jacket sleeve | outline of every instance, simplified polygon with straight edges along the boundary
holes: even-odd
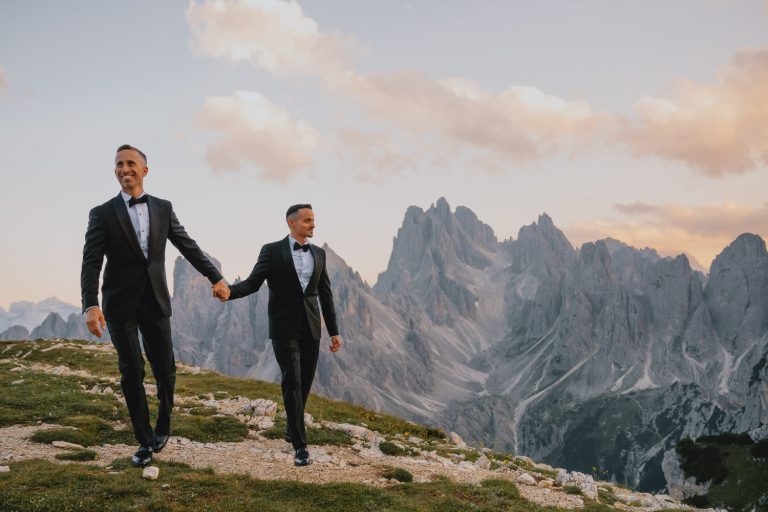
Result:
[[[83,314],[90,307],[99,306],[98,293],[99,279],[106,250],[107,240],[105,226],[99,214],[99,207],[90,210],[88,224],[86,232],[81,271],[81,288],[82,310]]]
[[[244,280],[239,283],[229,286],[231,294],[230,300],[247,296],[258,291],[265,280],[269,275],[271,268],[271,252],[268,245],[264,245],[261,250],[256,263],[250,275]]]
[[[339,334],[333,300],[333,295],[330,284],[330,280],[327,272],[325,255],[323,255],[323,264],[318,287],[318,293],[323,317],[328,333],[332,337]]]
[[[187,233],[185,229],[178,220],[171,205],[170,210],[170,222],[168,238],[171,242],[187,260],[191,263],[194,268],[208,279],[213,285],[224,278],[222,275],[197,244]]]

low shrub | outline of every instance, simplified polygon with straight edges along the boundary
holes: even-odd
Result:
[[[396,456],[405,456],[409,453],[403,448],[389,441],[383,441],[379,444],[379,448],[385,455]]]
[[[577,495],[583,495],[583,493],[580,487],[576,485],[564,485],[563,489],[566,494]]]
[[[682,468],[686,477],[695,477],[696,483],[699,484],[709,481],[714,485],[721,483],[727,475],[728,471],[723,462],[720,450],[717,446],[701,446],[687,438],[680,441],[676,448],[676,452],[682,457]]]
[[[396,480],[400,482],[413,482],[413,476],[407,469],[396,467],[398,468],[386,468],[382,475],[384,478]]]

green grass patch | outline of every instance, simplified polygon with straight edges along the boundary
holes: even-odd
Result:
[[[184,437],[194,441],[203,442],[239,442],[246,438],[248,433],[248,426],[233,417],[227,416],[206,416],[174,415],[172,421],[172,435]]]
[[[354,442],[354,438],[348,433],[338,430],[322,427],[317,428],[309,427],[306,430],[307,440],[309,445],[324,445],[351,446]],[[285,419],[278,418],[273,428],[261,432],[262,435],[270,439],[283,439],[285,428]]]
[[[67,340],[68,346],[42,352],[56,343],[51,341],[22,342],[0,342],[0,352],[7,347],[4,357],[19,357],[29,353],[24,362],[40,362],[53,365],[64,365],[75,370],[84,370],[101,377],[120,377],[115,352],[80,348],[89,342]],[[413,435],[429,441],[446,439],[445,433],[440,429],[416,424],[390,415],[373,412],[359,406],[318,396],[313,394],[308,401],[307,410],[318,421],[326,420],[343,423],[362,424],[385,435]],[[200,374],[177,373],[176,394],[182,396],[206,397],[210,392],[217,398],[243,396],[251,399],[266,398],[282,404],[282,396],[279,384],[225,376],[209,371]],[[56,421],[55,411],[44,418],[14,412],[14,407],[19,408],[18,401],[5,408],[0,398],[0,426],[41,420],[52,422]],[[25,396],[57,395],[57,391],[42,389],[29,391],[26,380],[30,373],[10,373],[0,371],[8,382],[0,380],[3,390],[11,381],[24,378],[25,382],[20,391],[24,391]],[[63,405],[62,409],[76,410],[81,414],[92,414],[113,419],[94,410],[84,410]],[[90,386],[98,382],[92,379],[76,378],[69,377],[70,383],[85,383]],[[206,411],[191,410],[190,415],[209,415]],[[41,375],[39,381],[48,382],[51,376]],[[124,405],[120,403],[123,416],[127,414]],[[151,382],[151,373],[147,365],[148,382]],[[87,395],[94,398],[101,395]]]
[[[407,456],[411,454],[407,449],[403,448],[392,442],[388,441],[383,441],[379,444],[379,448],[384,455],[397,456]]]
[[[16,424],[31,424],[39,422],[57,423],[74,414],[95,416],[111,420],[127,421],[127,409],[112,395],[103,395],[87,393],[80,388],[83,378],[55,376],[31,371],[8,372],[12,365],[0,364],[0,387],[3,391],[0,395],[0,427]],[[11,381],[24,380],[23,384],[12,386]]]
[[[564,487],[563,485],[563,490],[566,494],[577,495],[583,495],[583,492],[579,486],[575,485],[565,485]]]
[[[265,398],[282,403],[281,387],[277,384],[254,380],[224,376],[214,372],[204,372],[206,373],[194,374],[178,373],[176,379],[176,394],[199,397],[206,397],[209,393],[213,393],[215,399],[220,399],[241,396],[252,399]]]
[[[59,460],[76,461],[89,461],[96,460],[98,456],[96,452],[92,450],[84,449],[76,449],[68,452],[57,454],[55,458]]]
[[[50,443],[54,441],[64,441],[79,444],[83,446],[91,446],[107,444],[134,444],[134,437],[132,429],[115,430],[109,422],[96,416],[88,415],[74,416],[61,419],[60,424],[73,428],[56,428],[37,431],[29,439],[35,442],[44,443]]]
[[[407,470],[403,468],[395,467],[397,468],[390,467],[386,467],[382,473],[382,477],[392,480],[392,479],[396,480],[400,482],[413,482],[413,475]]]
[[[479,485],[457,484],[444,479],[428,483],[407,483],[383,489],[348,483],[318,485],[289,481],[261,481],[242,475],[217,475],[209,470],[195,470],[183,464],[155,461],[161,471],[158,481],[142,480],[140,470],[132,467],[127,461],[116,461],[105,469],[86,464],[65,466],[41,460],[30,460],[11,464],[11,473],[0,474],[0,510],[27,512],[58,512],[104,510],[114,511],[233,512],[257,510],[267,512],[287,512],[295,510],[345,512],[378,512],[477,511],[548,512],[556,509],[539,507],[522,499],[513,483],[505,480],[488,480]],[[601,512],[610,510],[606,507],[587,504],[586,512]]]
[[[442,446],[437,448],[437,454],[444,457],[453,458],[451,455],[458,455],[463,456],[463,460],[471,462],[475,462],[480,457],[480,453],[476,450],[472,450],[455,448],[447,448]]]
[[[199,405],[201,406],[183,407],[178,410],[180,414],[188,415],[201,416],[212,416],[218,413],[218,411],[216,408],[207,406]]]
[[[549,470],[543,469],[537,467],[533,464],[525,460],[519,458],[515,458],[511,461],[518,469],[522,469],[530,472],[534,472],[551,479],[557,479],[557,472],[553,470]]]
[[[606,504],[611,505],[617,501],[617,499],[613,488],[608,488],[598,487],[598,500],[602,503]]]
[[[96,375],[119,378],[120,374],[117,364],[117,357],[114,351],[93,350],[80,347],[90,344],[86,341],[69,341],[64,342],[70,346],[43,351],[60,342],[46,341],[40,341],[20,343],[8,343],[0,342],[0,353],[8,346],[12,347],[0,357],[16,357],[19,352],[30,353],[24,359],[24,364],[37,362],[49,364],[55,366],[64,365],[73,370],[83,370]]]

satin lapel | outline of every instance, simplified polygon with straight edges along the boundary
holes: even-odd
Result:
[[[148,253],[151,256],[156,245],[159,241],[160,206],[153,196],[149,196],[147,204],[149,215],[149,222]]]
[[[280,242],[281,252],[284,262],[288,269],[288,273],[293,276],[293,282],[301,293],[301,286],[300,282],[292,256],[288,241],[288,236]]]
[[[145,259],[128,213],[127,207],[120,194],[118,194],[114,201],[115,212],[118,220],[130,245],[136,254],[144,261]]]
[[[318,283],[321,271],[322,271],[321,251],[317,250],[314,246],[310,245],[310,250],[313,256],[314,263],[313,272],[306,290],[317,290]]]

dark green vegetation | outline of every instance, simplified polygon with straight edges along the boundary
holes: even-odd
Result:
[[[386,455],[395,456],[407,456],[410,452],[394,443],[389,441],[382,441],[379,446],[379,450]]]
[[[687,438],[680,441],[676,448],[676,452],[681,456],[682,464],[682,468],[686,477],[695,477],[696,484],[701,484],[710,480],[714,486],[722,482],[729,473],[724,463],[721,451],[717,445],[701,444],[697,444],[692,439]],[[717,443],[719,446],[723,443]]]
[[[579,495],[583,495],[583,493],[580,487],[576,485],[565,485],[563,488],[565,493],[568,494]]]
[[[400,482],[412,482],[413,478],[412,474],[407,470],[403,468],[395,468],[387,467],[382,474],[384,478],[396,480]]]
[[[97,459],[97,454],[95,451],[86,449],[80,449],[58,454],[57,454],[55,458],[59,460],[80,461],[89,461]]]
[[[768,438],[755,443],[750,450],[751,456],[758,458],[768,459]]]
[[[220,511],[224,512],[247,511],[284,512],[302,510],[310,512],[325,511],[341,512],[478,511],[554,512],[555,509],[540,507],[521,499],[513,483],[501,480],[487,480],[478,486],[454,483],[443,479],[428,483],[405,483],[382,489],[347,483],[319,485],[285,481],[261,481],[240,475],[217,475],[209,470],[195,470],[183,464],[158,461],[161,472],[159,480],[150,481],[140,478],[140,470],[130,467],[127,461],[116,461],[106,469],[85,464],[69,465],[64,471],[59,464],[36,460],[12,463],[10,473],[0,474],[0,510],[27,512],[60,512],[106,510],[113,511]],[[583,509],[587,512],[609,512],[610,508],[602,504],[590,503]]]
[[[738,512],[751,510],[768,511],[768,460],[754,457],[753,452],[760,443],[754,443],[747,434],[726,433],[717,435],[700,437],[695,442],[687,438],[680,441],[675,449],[682,459],[682,466],[686,477],[694,477],[697,483],[711,482],[711,486],[707,494],[690,498],[685,502],[693,506],[725,508]]]

